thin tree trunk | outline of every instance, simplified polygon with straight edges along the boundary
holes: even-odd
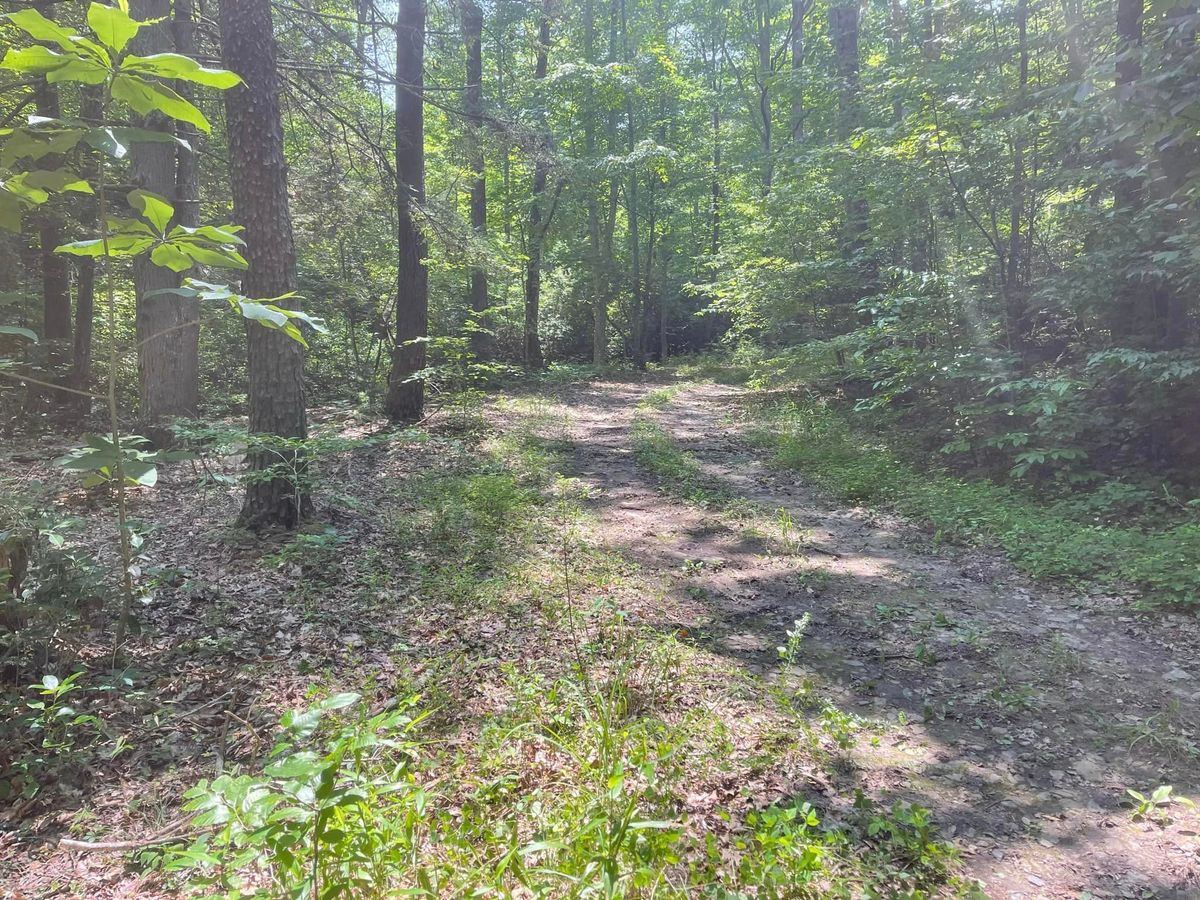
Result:
[[[422,419],[424,404],[424,385],[419,374],[426,366],[426,338],[428,331],[428,276],[425,260],[428,252],[426,238],[416,218],[425,199],[424,104],[424,56],[426,9],[425,0],[400,0],[396,30],[397,42],[395,123],[398,227],[397,232],[398,269],[396,308],[396,334],[385,409],[390,418],[398,422],[413,422]]]
[[[229,145],[231,189],[236,219],[245,226],[247,268],[242,290],[251,298],[275,297],[296,289],[296,257],[288,201],[287,172],[279,97],[280,90],[270,0],[221,0],[220,25],[225,65],[242,77],[244,84],[225,93]],[[303,440],[307,435],[302,347],[280,332],[247,322],[249,430],[252,435],[270,435]],[[240,521],[250,528],[293,527],[311,510],[300,453],[288,451],[252,453],[248,460],[251,472],[261,472],[276,465],[289,470],[285,476],[250,478]]]
[[[586,188],[588,196],[587,205],[589,248],[589,261],[592,301],[593,323],[592,359],[594,367],[602,368],[607,365],[608,349],[607,295],[603,288],[601,261],[599,210],[596,192],[600,186],[595,183],[594,170],[590,169]],[[594,166],[596,157],[595,97],[590,77],[585,92],[584,106],[585,126],[585,154],[589,166]],[[585,0],[584,10],[585,60],[589,65],[595,64],[595,23],[594,0]]]
[[[1018,349],[1024,342],[1026,326],[1022,233],[1026,188],[1025,154],[1026,146],[1025,133],[1026,123],[1020,118],[1025,111],[1029,72],[1029,55],[1027,37],[1028,0],[1017,0],[1016,10],[1018,37],[1018,95],[1012,143],[1013,151],[1013,168],[1009,217],[1009,236],[1004,287],[1009,349]]]
[[[774,166],[773,149],[772,115],[770,85],[772,73],[771,42],[771,0],[759,0],[756,8],[757,26],[757,45],[758,67],[757,80],[759,88],[759,111],[762,127],[761,133],[762,169],[762,190],[764,195],[769,193],[772,187]]]
[[[546,227],[543,223],[541,204],[548,179],[549,159],[549,140],[543,119],[535,150],[534,175],[528,223],[529,228],[524,293],[524,362],[527,370],[543,369],[545,364],[539,338],[539,314],[541,287],[541,256]],[[543,0],[535,62],[535,79],[540,83],[544,81],[547,72],[550,35],[551,0]]]
[[[462,0],[460,8],[466,53],[466,85],[465,102],[467,119],[470,127],[469,163],[471,172],[470,219],[476,239],[481,243],[487,239],[487,210],[485,160],[483,140],[484,109],[482,79],[482,36],[483,14],[476,0]],[[471,347],[477,359],[488,359],[492,354],[489,330],[491,326],[487,315],[489,304],[487,270],[483,265],[473,265],[470,274],[470,304],[472,312]]]
[[[811,7],[812,0],[792,0],[791,41],[792,95],[790,139],[795,143],[802,143],[804,139],[804,121],[805,117],[803,73],[804,69],[804,19]]]
[[[138,344],[140,418],[150,426],[172,416],[196,416],[199,402],[199,382],[198,327],[196,302],[170,294],[147,296],[151,292],[179,287],[181,277],[167,268],[158,266],[144,256],[134,260],[133,274],[136,297],[136,329]],[[140,142],[134,144],[130,154],[134,182],[141,188],[163,197],[177,207],[176,222],[181,222],[181,208],[176,195],[176,149],[172,144]],[[171,0],[133,0],[130,11],[138,19],[166,19],[141,29],[131,45],[135,53],[146,55],[175,50],[170,17]],[[172,126],[158,113],[146,118],[145,127],[164,131]],[[169,433],[154,427],[152,436],[164,441]]]
[[[69,386],[79,391],[88,391],[91,378],[95,302],[96,260],[90,257],[79,257],[76,261],[76,291],[75,322],[71,371]],[[93,124],[99,120],[103,100],[99,86],[82,86],[80,94],[80,119]],[[93,233],[98,222],[98,209],[91,197],[84,197],[79,207],[81,224],[86,232]],[[80,416],[84,418],[90,411],[90,399],[76,394],[74,401]],[[97,173],[94,155],[88,154],[85,175],[91,183]]]
[[[847,142],[861,123],[861,95],[859,37],[859,8],[856,0],[842,0],[829,9],[829,29],[834,48],[838,81],[838,138]],[[850,160],[844,200],[845,211],[844,254],[849,258],[857,258],[865,251],[868,236],[869,210],[862,178],[856,170],[854,162]]]

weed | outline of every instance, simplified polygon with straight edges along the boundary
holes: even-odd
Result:
[[[1165,826],[1170,820],[1169,811],[1172,805],[1182,806],[1190,810],[1195,810],[1195,803],[1188,798],[1173,794],[1173,787],[1169,785],[1160,785],[1147,796],[1142,793],[1132,789],[1126,789],[1126,793],[1133,801],[1131,813],[1132,817],[1136,822],[1154,815],[1158,820],[1160,824]]]

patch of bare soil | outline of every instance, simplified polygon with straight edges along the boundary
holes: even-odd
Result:
[[[1120,596],[1055,590],[1022,577],[1000,556],[985,550],[938,546],[915,525],[878,512],[838,507],[806,482],[802,473],[773,470],[747,439],[747,393],[718,385],[691,386],[652,416],[717,484],[771,513],[785,509],[802,539],[795,553],[774,553],[735,516],[678,502],[635,458],[630,434],[637,404],[662,383],[634,380],[573,385],[561,393],[573,416],[573,473],[591,486],[598,537],[674,585],[648,625],[685,630],[698,644],[769,680],[777,674],[777,648],[796,619],[812,616],[800,661],[842,709],[882,725],[874,739],[859,739],[834,787],[839,793],[908,799],[929,807],[966,856],[968,873],[984,882],[988,896],[1002,898],[1200,898],[1200,845],[1197,816],[1181,805],[1170,806],[1167,820],[1133,821],[1125,789],[1147,792],[1164,783],[1191,797],[1200,784],[1200,758],[1197,754],[1200,632],[1194,618],[1171,613],[1136,615]]]

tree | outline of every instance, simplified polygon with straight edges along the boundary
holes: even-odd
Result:
[[[487,195],[484,144],[484,107],[482,77],[482,39],[483,13],[476,0],[461,0],[460,10],[466,53],[466,80],[465,111],[469,125],[469,162],[471,173],[470,202],[470,220],[476,239],[482,243],[487,237]],[[487,314],[489,305],[487,269],[484,265],[476,264],[470,268],[470,304],[472,312],[471,346],[477,358],[484,359],[491,355],[490,325]]]
[[[287,173],[278,96],[279,84],[270,0],[221,0],[220,24],[225,65],[240,76],[245,84],[226,93],[230,162],[230,181],[236,218],[245,226],[246,258],[250,266],[242,286],[247,296],[273,298],[294,291],[296,258],[288,200]],[[252,436],[266,436],[303,441],[307,436],[302,347],[282,332],[247,324],[249,430]],[[249,470],[263,474],[249,479],[240,521],[250,528],[295,527],[311,507],[303,479],[282,474],[302,467],[301,450],[288,443],[280,447],[259,447],[248,456]]]
[[[149,425],[173,416],[195,417],[199,402],[199,312],[196,300],[167,292],[180,285],[180,274],[142,257],[135,260],[133,270],[137,303],[136,328],[138,347],[140,418]],[[179,209],[176,187],[176,146],[165,142],[136,143],[131,151],[133,179],[138,187],[169,199]],[[175,50],[170,21],[171,0],[134,0],[130,10],[136,18],[154,22],[140,30],[132,43],[132,50],[141,57]],[[145,117],[145,126],[155,130],[168,129],[167,119],[157,112]],[[166,439],[167,431],[155,428],[152,435],[157,439]]]
[[[542,202],[548,179],[550,146],[549,135],[544,131],[544,124],[536,139],[534,154],[534,172],[528,220],[527,255],[524,288],[524,363],[528,370],[542,369],[545,365],[539,337],[539,309],[541,294],[542,249],[549,223],[549,216],[543,224]],[[550,13],[552,0],[543,0],[538,29],[534,77],[539,84],[543,83],[547,72],[550,35]]]
[[[420,375],[426,364],[426,339],[428,331],[428,275],[425,262],[428,248],[424,232],[417,219],[425,200],[424,91],[424,57],[426,8],[424,0],[399,0],[396,28],[395,127],[395,150],[398,271],[396,293],[396,326],[385,408],[393,422],[415,422],[423,416],[424,385]]]

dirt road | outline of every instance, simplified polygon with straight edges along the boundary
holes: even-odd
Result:
[[[806,482],[803,472],[775,471],[747,439],[749,396],[741,390],[709,384],[689,386],[657,410],[637,406],[664,382],[608,381],[571,386],[560,396],[572,415],[574,474],[590,486],[598,538],[672,584],[656,626],[684,628],[699,645],[770,679],[778,666],[776,649],[795,620],[807,612],[811,619],[799,663],[838,707],[870,723],[839,770],[839,791],[909,799],[928,806],[964,852],[970,874],[984,881],[989,897],[1200,897],[1200,846],[1195,815],[1181,805],[1170,806],[1167,824],[1133,820],[1125,792],[1173,784],[1177,793],[1196,796],[1200,759],[1196,746],[1200,674],[1195,649],[1200,642],[1194,617],[1170,613],[1141,616],[1111,594],[1065,592],[1028,582],[995,553],[936,545],[913,524],[877,512],[837,506]],[[636,460],[632,431],[636,416],[654,422],[725,492],[788,524],[795,552],[773,552],[743,515],[672,499],[671,487]]]

